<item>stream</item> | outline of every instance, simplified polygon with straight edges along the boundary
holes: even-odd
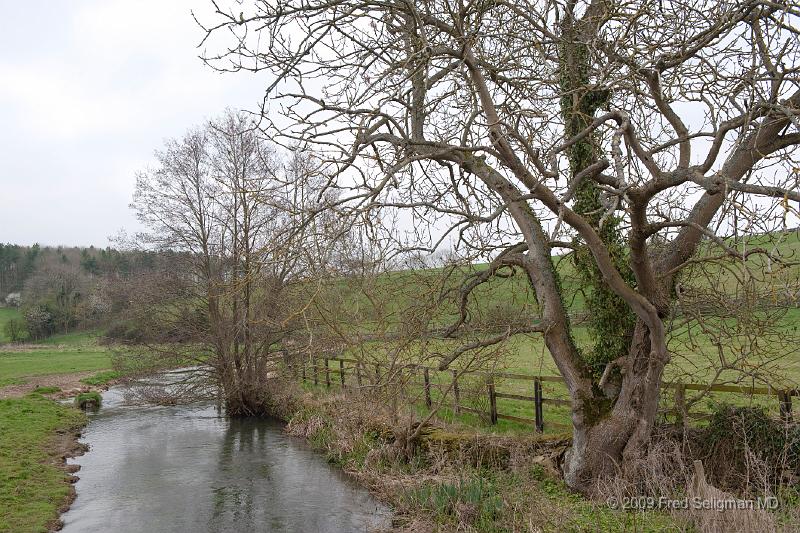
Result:
[[[103,407],[91,416],[81,440],[91,447],[87,454],[69,461],[81,465],[76,486],[77,498],[68,512],[62,515],[65,533],[114,532],[356,532],[387,528],[391,522],[391,511],[299,439],[285,435],[279,422],[262,419],[226,419],[213,404],[150,407],[124,405],[122,389],[114,387],[103,394]]]

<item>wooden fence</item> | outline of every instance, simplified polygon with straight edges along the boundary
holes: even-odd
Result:
[[[431,372],[447,373],[453,398],[452,408],[455,414],[467,412],[485,417],[494,425],[501,419],[531,425],[539,432],[544,432],[543,404],[570,407],[570,400],[544,397],[542,382],[563,383],[563,378],[556,376],[534,376],[502,372],[465,372],[460,374],[455,370],[441,371],[437,368],[420,365],[405,365],[394,369],[422,372],[422,389],[427,407],[432,407],[433,401],[431,390]],[[792,396],[800,396],[800,390],[795,389],[781,390],[769,387],[751,387],[719,384],[715,385],[686,383],[663,383],[661,388],[674,390],[675,406],[669,409],[662,409],[659,413],[670,413],[694,419],[703,419],[709,415],[688,413],[686,407],[686,391],[699,391],[733,393],[754,396],[773,396],[777,398],[780,416],[787,421],[792,421]],[[348,372],[355,376],[357,385],[361,387],[368,372],[366,364],[357,360],[340,357],[323,357],[309,361],[303,360],[298,373],[297,365],[289,365],[295,375],[301,374],[303,382],[313,380],[313,385],[319,385],[322,379],[327,389],[332,386],[332,374],[338,375],[338,387],[347,388],[346,376]],[[464,376],[473,376],[485,379],[488,412],[462,405],[459,378]],[[497,403],[498,398],[534,403],[534,419],[526,418],[498,412]],[[496,379],[529,383],[532,395],[499,392],[496,387]],[[375,383],[379,383],[387,365],[373,364]],[[550,423],[565,429],[569,426]],[[331,362],[337,367],[331,369]],[[354,365],[348,368],[345,363]]]

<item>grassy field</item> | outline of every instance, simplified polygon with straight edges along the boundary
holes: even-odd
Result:
[[[23,382],[33,377],[45,375],[107,370],[111,369],[111,352],[98,344],[97,333],[79,332],[55,336],[35,345],[25,346],[0,345],[0,386]]]
[[[665,380],[701,384],[714,382],[712,370],[718,359],[717,349],[708,337],[693,332],[689,343],[689,331],[677,331],[669,345],[675,353],[666,370]],[[532,376],[559,376],[558,372],[539,334],[514,337],[506,343],[497,363],[497,371]],[[800,387],[800,353],[797,346],[787,344],[779,349],[785,351],[784,357],[764,364],[769,376],[761,380],[749,380],[741,377],[758,362],[755,356],[717,376],[716,382],[735,383],[742,387],[763,387],[768,385],[783,389]],[[710,412],[718,403],[762,406],[775,415],[779,412],[779,404],[776,396],[750,396],[745,394],[714,392],[705,395],[692,406],[691,412],[700,415]],[[531,425],[502,419],[495,425],[488,425],[486,417],[462,411],[458,416],[451,407],[452,396],[445,400],[438,416],[449,422],[458,422],[490,432],[531,432]],[[459,381],[462,404],[484,412],[488,412],[488,396],[485,383],[479,377],[463,376]],[[570,407],[545,402],[543,411],[546,433],[556,434],[570,431]],[[529,419],[534,419],[534,406],[532,402],[503,398],[497,398],[498,413]],[[497,392],[531,397],[534,393],[532,381],[497,378],[495,384]],[[439,363],[435,353],[445,353],[457,346],[456,342],[428,341],[425,349],[433,358],[416,360],[432,367]],[[432,396],[435,403],[451,381],[450,372],[431,371]],[[544,399],[569,400],[565,387],[559,383],[543,382]],[[426,411],[422,397],[422,375],[417,373],[411,395],[422,416]],[[800,325],[800,309],[789,309],[783,319],[782,327],[792,329]],[[386,349],[385,345],[373,342],[367,344],[364,351],[372,357],[380,358],[377,352]],[[672,389],[665,389],[662,395],[662,408],[668,409],[674,406]],[[576,341],[581,344],[588,342],[588,331],[584,327],[575,328]],[[335,387],[339,382],[338,363],[333,362],[331,380]],[[355,385],[355,371],[351,368],[347,371],[348,383]],[[686,396],[689,402],[698,397],[696,392],[689,391]],[[324,387],[324,374],[319,375],[320,387]],[[356,354],[350,351],[345,357],[352,358]]]
[[[22,398],[0,399],[0,531],[20,533],[45,532],[58,517],[57,508],[63,504],[69,493],[69,487],[64,470],[58,467],[59,456],[65,451],[56,440],[57,433],[76,429],[85,423],[85,415],[75,408],[63,406],[36,393]]]
[[[800,342],[796,342],[800,317],[799,302],[793,302],[770,338],[756,336],[745,328],[735,332],[731,318],[706,316],[706,322],[734,336],[722,336],[722,343],[713,342],[713,333],[699,331],[696,323],[679,327],[672,332],[669,344],[673,357],[665,372],[665,380],[699,384],[718,383],[785,389],[800,387]],[[486,269],[486,265],[474,265],[450,271],[441,268],[387,273],[361,287],[342,285],[341,316],[355,310],[354,315],[343,319],[344,328],[355,322],[360,330],[369,332],[376,327],[390,332],[415,318],[414,314],[425,311],[425,302],[459,286],[466,275]],[[780,254],[787,261],[782,265],[767,263],[762,255],[751,255],[747,262],[747,274],[742,264],[732,260],[687,273],[682,285],[698,294],[712,287],[731,295],[741,295],[741,280],[750,276],[750,287],[758,294],[757,301],[769,306],[788,301],[800,286],[800,231],[793,230],[769,236],[750,236],[727,244],[743,251],[761,247]],[[470,301],[470,313],[473,320],[491,320],[494,314],[501,325],[504,320],[534,320],[539,312],[526,278],[518,274],[494,279],[476,289]],[[514,337],[507,341],[497,362],[497,370],[532,376],[558,376],[558,371],[539,334]],[[574,265],[568,257],[558,257],[553,260],[561,277],[565,302],[573,315],[585,312],[585,299],[576,278]],[[705,413],[716,403],[764,405],[771,411],[778,412],[776,397],[755,396],[751,397],[730,393],[713,393],[698,402],[695,409]],[[405,355],[403,360],[437,366],[439,357],[458,347],[455,342],[425,342],[427,355]],[[569,424],[569,408],[550,404],[544,410],[546,426],[557,432]],[[501,413],[526,418],[533,418],[533,403],[498,398],[498,409]],[[497,392],[532,396],[533,383],[529,381],[498,380]],[[427,327],[438,327],[452,323],[456,310],[451,301],[438,309]],[[554,383],[544,383],[544,398],[568,400],[564,387]],[[469,414],[454,415],[447,407],[441,412],[444,418],[481,426],[479,417]],[[572,334],[580,348],[592,346],[587,327],[575,326]],[[485,410],[485,385],[475,381],[472,385],[475,408]],[[370,359],[381,360],[386,346],[367,342],[364,349]],[[504,420],[489,430],[503,431],[530,430],[528,426]],[[370,308],[385,312],[387,317],[381,324],[374,323]],[[433,387],[446,385],[450,375],[432,375]],[[671,403],[670,392],[664,391],[664,403]],[[718,254],[710,248],[699,254]],[[464,378],[464,389],[470,386],[469,379]],[[726,368],[721,374],[715,372],[721,365]],[[696,395],[690,393],[687,398],[691,402]]]

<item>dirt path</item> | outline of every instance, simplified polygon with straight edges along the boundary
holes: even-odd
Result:
[[[23,384],[9,385],[4,387],[0,387],[0,399],[23,396],[33,391],[38,387],[49,387],[53,386],[58,387],[65,391],[88,388],[86,384],[81,383],[80,380],[93,375],[98,371],[88,371],[75,373],[33,376],[24,378],[27,382]]]

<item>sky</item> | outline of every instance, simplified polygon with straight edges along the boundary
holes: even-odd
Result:
[[[168,138],[180,136],[185,130],[223,112],[225,108],[256,110],[267,83],[263,76],[246,73],[220,75],[204,65],[198,57],[203,33],[190,15],[193,8],[200,18],[210,3],[203,0],[0,0],[0,201],[0,243],[109,247],[109,238],[124,229],[130,234],[141,229],[130,206],[137,172],[154,163],[153,152]]]

